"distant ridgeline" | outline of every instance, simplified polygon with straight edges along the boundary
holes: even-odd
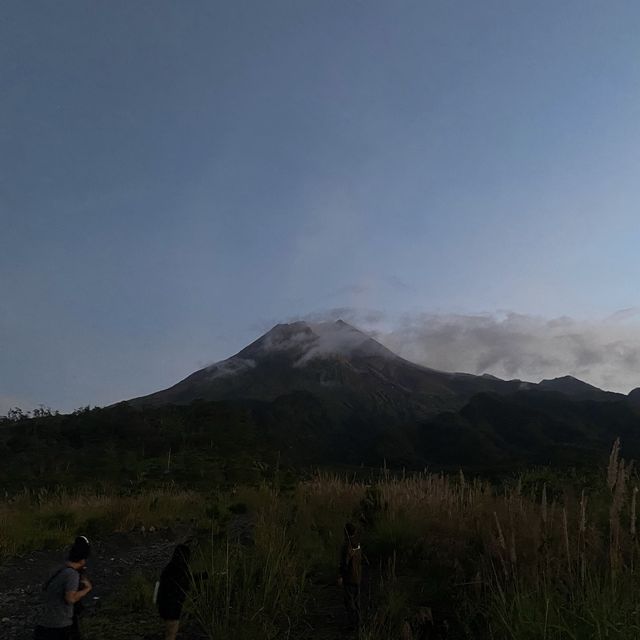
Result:
[[[86,410],[67,415],[40,414],[30,419],[15,413],[0,427],[0,479],[5,487],[42,486],[77,480],[90,483],[141,483],[168,480],[191,484],[232,483],[258,480],[268,469],[321,467],[375,467],[464,469],[493,474],[512,472],[529,465],[590,466],[605,459],[615,437],[621,437],[626,457],[640,457],[640,393],[637,389],[628,396],[605,392],[569,376],[536,384],[433,370],[404,360],[352,326],[340,321],[329,324],[280,324],[233,357],[196,372],[169,389],[106,408]]]

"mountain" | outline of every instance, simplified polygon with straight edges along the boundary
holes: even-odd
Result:
[[[521,381],[504,381],[494,377],[442,372],[412,363],[398,356],[369,336],[339,319],[336,323],[315,323],[299,322],[278,325],[232,357],[197,371],[168,389],[128,401],[133,406],[159,406],[171,404],[187,404],[197,400],[213,401],[246,399],[270,401],[295,391],[306,391],[330,404],[335,409],[366,409],[367,413],[377,412],[405,417],[428,416],[442,410],[459,408],[472,396],[479,392],[511,393],[521,388]]]
[[[494,475],[513,472],[530,464],[581,467],[588,473],[597,465],[605,462],[613,441],[621,436],[626,458],[640,458],[640,387],[627,396],[605,392],[569,376],[534,384],[517,380],[506,381],[487,375],[442,372],[407,361],[356,328],[340,321],[333,323],[295,323],[278,325],[234,356],[197,371],[168,389],[105,408],[6,423],[0,430],[0,485],[19,487],[52,485],[94,477],[131,482],[166,480],[167,456],[171,451],[171,480],[189,485],[254,481],[259,468],[278,469],[281,463],[294,468],[323,466],[378,467],[383,463],[395,468],[465,470]],[[59,460],[74,460],[74,465],[61,465]]]
[[[576,397],[587,397],[604,399],[606,397],[612,398],[617,397],[622,397],[622,395],[604,391],[572,376],[565,376],[552,379],[543,379],[537,386],[538,390],[553,391]]]
[[[627,397],[630,403],[635,406],[639,408],[640,408],[640,387],[638,387],[629,392],[628,396]]]
[[[624,435],[631,450],[640,452],[640,406],[621,394],[608,393],[570,376],[534,383],[517,380],[505,381],[494,376],[441,372],[403,359],[366,334],[340,320],[334,323],[295,322],[276,326],[234,356],[200,370],[167,389],[125,403],[130,410],[158,412],[196,405],[222,429],[228,429],[229,420],[218,422],[221,411],[242,416],[243,429],[249,429],[254,447],[267,447],[298,463],[378,464],[384,459],[393,464],[416,468],[428,465],[464,465],[479,468],[505,469],[533,462],[537,464],[591,462],[606,453],[615,437]],[[227,438],[225,448],[236,446]]]
[[[559,466],[590,466],[595,463],[604,461],[613,441],[620,436],[625,448],[625,455],[635,459],[640,455],[640,412],[622,396],[614,393],[615,399],[600,400],[588,397],[579,397],[536,388],[502,396],[494,394],[477,394],[459,411],[440,414],[422,425],[417,449],[423,452],[429,464],[473,466],[493,469],[520,468],[533,464]]]

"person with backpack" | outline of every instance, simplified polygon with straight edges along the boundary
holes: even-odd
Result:
[[[360,600],[360,590],[362,575],[362,551],[356,526],[351,523],[347,523],[344,527],[344,541],[341,549],[339,571],[338,584],[342,586],[344,591],[344,603],[350,626],[358,629],[361,623]]]
[[[53,572],[43,586],[45,604],[44,609],[34,633],[34,640],[80,640],[77,616],[77,608],[80,602],[93,588],[91,582],[83,575],[90,552],[89,540],[84,536],[78,536],[70,549],[66,563]]]

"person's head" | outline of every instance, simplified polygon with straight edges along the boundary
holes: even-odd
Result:
[[[185,566],[189,564],[191,553],[190,548],[184,544],[178,544],[175,549],[171,561],[172,563],[181,565]]]
[[[90,547],[89,540],[84,536],[78,536],[71,547],[68,556],[68,562],[78,568],[84,567],[90,554]]]

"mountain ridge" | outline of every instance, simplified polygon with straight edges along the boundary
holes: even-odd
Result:
[[[308,323],[303,321],[277,325],[231,357],[196,371],[169,388],[127,401],[134,406],[158,406],[164,404],[186,404],[198,399],[219,400],[244,398],[269,401],[296,390],[304,390],[324,396],[329,388],[334,393],[339,389],[345,392],[356,389],[369,394],[389,393],[395,396],[413,396],[412,401],[422,405],[422,413],[429,414],[429,404],[436,410],[457,406],[476,392],[491,391],[499,393],[515,391],[521,386],[521,381],[506,381],[493,377],[439,371],[407,360],[396,354],[365,333],[339,319],[333,323]]]
[[[378,393],[410,396],[409,404],[420,404],[424,415],[447,408],[458,408],[476,393],[491,392],[502,394],[525,390],[535,390],[560,393],[570,396],[612,400],[626,396],[602,390],[572,376],[564,376],[535,383],[519,380],[504,380],[486,373],[481,375],[459,372],[445,372],[412,362],[396,354],[367,334],[340,319],[334,322],[314,323],[303,321],[278,324],[231,357],[214,363],[195,372],[168,388],[126,401],[133,406],[159,406],[163,404],[187,404],[197,399],[208,400],[250,399],[270,401],[294,391],[307,391],[324,397],[329,389],[335,393],[348,387],[373,394]]]

